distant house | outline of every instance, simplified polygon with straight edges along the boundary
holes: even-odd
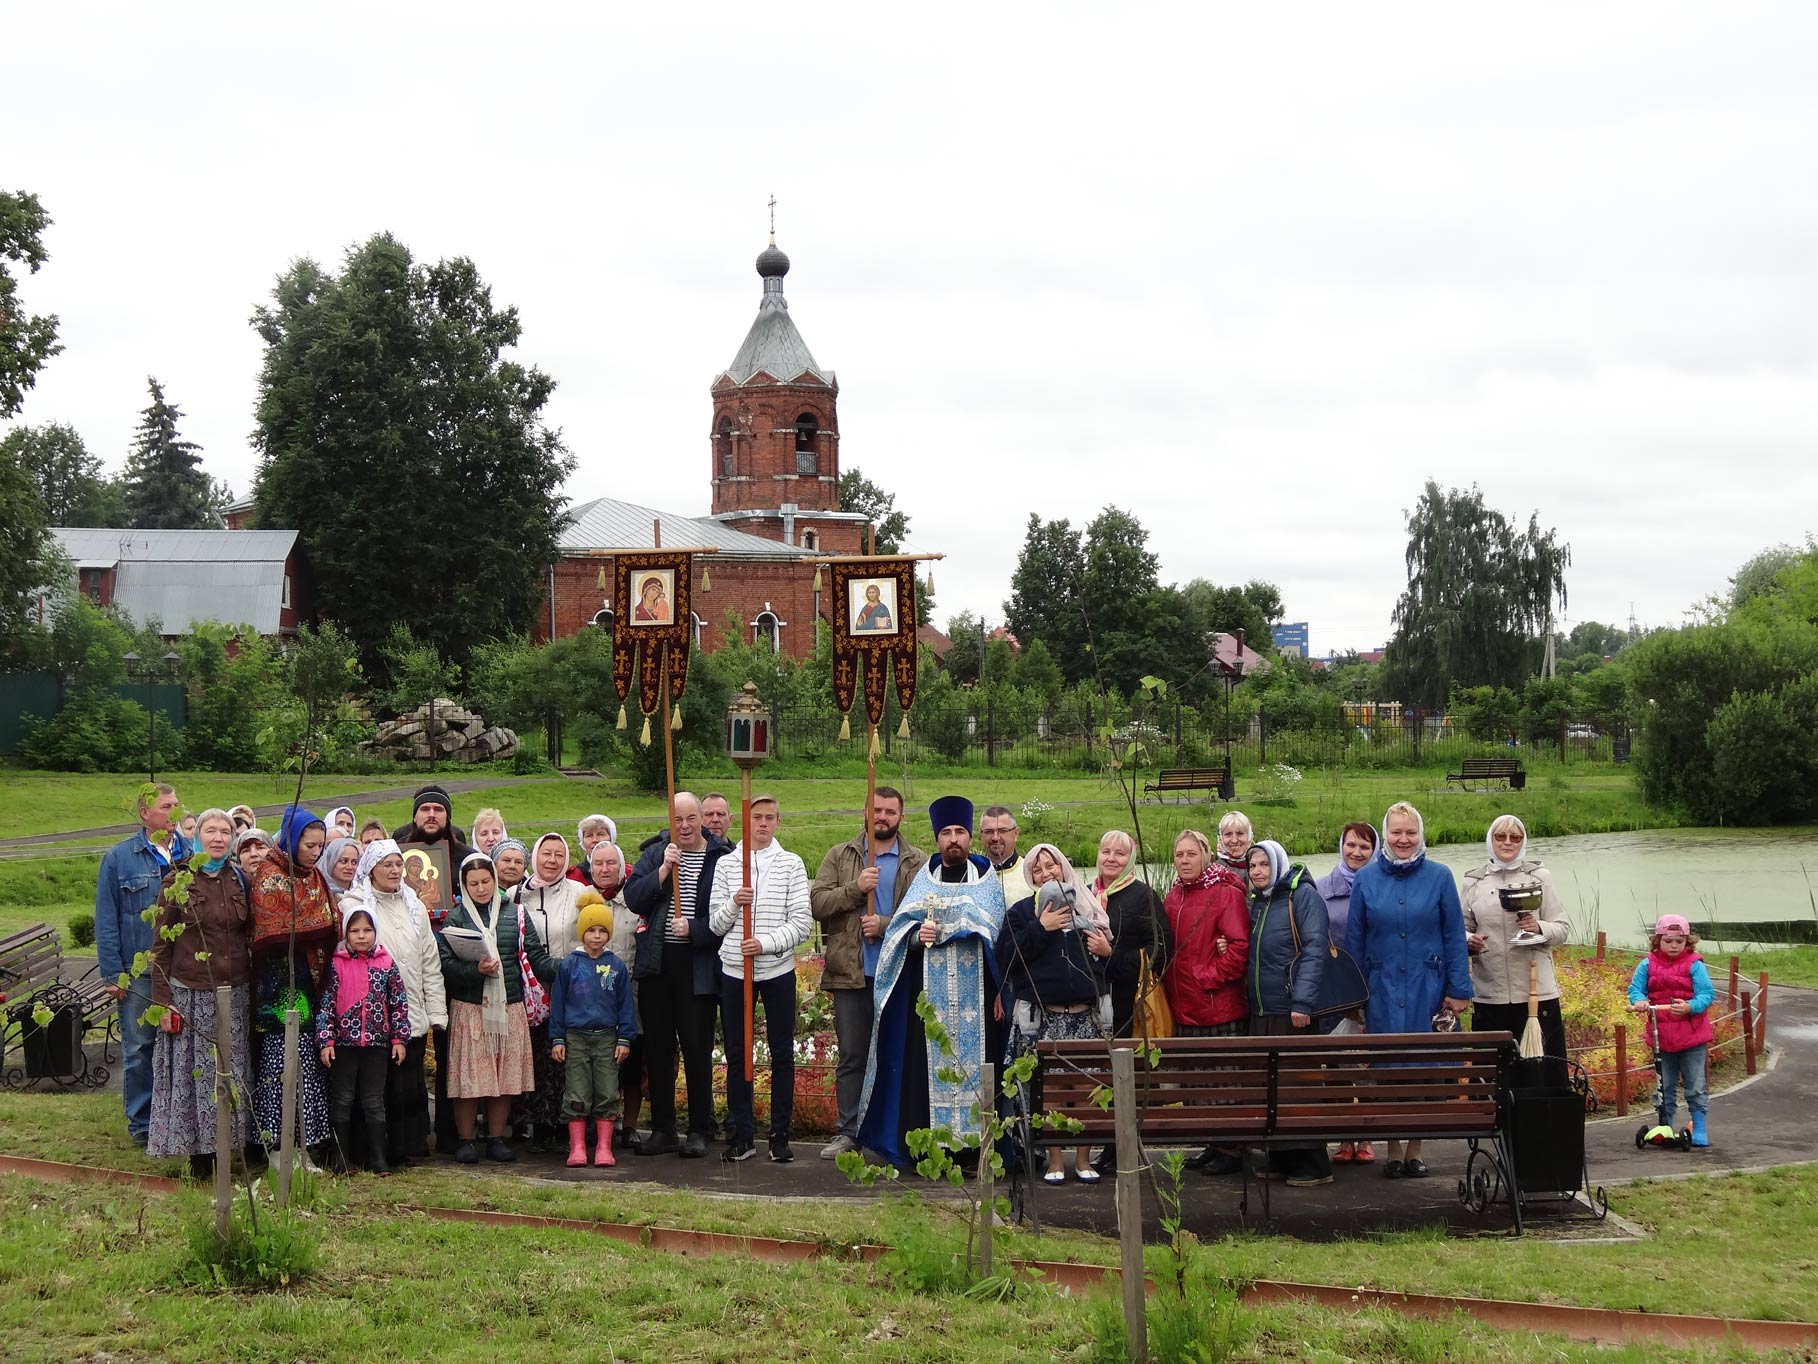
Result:
[[[1222,675],[1249,676],[1268,671],[1272,665],[1270,660],[1257,653],[1242,642],[1237,635],[1226,633],[1217,633],[1211,636],[1213,660]]]
[[[944,664],[947,657],[953,646],[952,641],[944,632],[931,625],[918,626],[917,636],[919,648],[930,650],[937,663]]]
[[[250,626],[262,635],[292,636],[308,614],[307,588],[294,530],[127,530],[56,527],[49,532],[76,567],[81,595],[97,605],[118,607],[139,624],[157,620],[167,638],[187,633],[195,621]],[[40,598],[40,619],[47,604]]]
[[[242,530],[247,528],[255,508],[255,499],[249,496],[235,500],[224,505],[219,509],[226,528],[232,530]]]

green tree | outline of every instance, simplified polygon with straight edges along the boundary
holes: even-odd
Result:
[[[1267,626],[1281,623],[1285,618],[1285,610],[1279,589],[1275,584],[1262,580],[1252,580],[1244,585],[1240,592],[1257,608]]]
[[[54,543],[49,535],[43,504],[32,475],[11,441],[0,445],[0,525],[6,526],[6,534],[0,536],[0,638],[13,645],[19,642],[30,621],[35,590],[50,584]]]
[[[18,427],[0,441],[0,451],[17,458],[30,474],[44,510],[48,525],[55,527],[125,527],[124,485],[105,477],[100,460],[91,454],[74,428],[64,423],[52,422],[40,427]]]
[[[255,770],[261,765],[259,738],[264,711],[281,700],[284,670],[271,644],[250,628],[199,622],[176,646],[183,659],[183,674],[188,695],[184,740],[185,762],[202,769],[239,772]]]
[[[51,222],[34,194],[0,192],[0,419],[11,417],[21,409],[25,392],[34,386],[37,373],[50,358],[63,349],[56,339],[58,320],[55,316],[33,316],[17,303],[17,285],[11,265],[23,265],[29,273],[36,273],[48,258],[41,237]]]
[[[1065,679],[1045,642],[1037,638],[1024,644],[1012,667],[1010,677],[1013,684],[1020,689],[1040,697],[1050,705],[1059,699],[1065,685]]]
[[[1095,634],[1103,634],[1117,627],[1139,601],[1158,586],[1158,559],[1147,548],[1147,532],[1133,515],[1109,505],[1087,527],[1084,539],[1084,570],[1079,597]]]
[[[909,533],[910,518],[895,507],[895,495],[886,492],[863,475],[860,469],[852,466],[841,473],[838,486],[839,505],[843,511],[862,513],[873,526],[875,552],[879,554],[896,554],[901,552]]]
[[[1203,577],[1189,581],[1182,590],[1192,627],[1203,636],[1210,633],[1242,634],[1247,647],[1266,657],[1272,653],[1272,640],[1268,620],[1257,603],[1242,587],[1218,587]]]
[[[575,463],[542,415],[555,384],[546,374],[504,356],[521,338],[516,308],[497,309],[471,261],[461,258],[420,266],[397,239],[380,234],[349,252],[338,277],[303,259],[278,278],[271,305],[256,310],[253,323],[265,345],[254,439],[261,456],[255,493],[258,524],[295,527],[314,571],[318,610],[341,623],[366,661],[376,663],[400,609],[408,609],[414,635],[457,664],[480,639],[513,634],[542,604],[566,500],[558,490]]]
[[[1085,570],[1085,555],[1079,532],[1065,519],[1045,522],[1032,512],[1011,583],[1011,595],[1004,605],[1007,626],[1025,646],[1038,639],[1045,643],[1070,684],[1090,674],[1090,660],[1084,650],[1085,634],[1078,593]]]
[[[181,437],[177,429],[182,414],[177,406],[167,401],[159,381],[154,377],[147,379],[152,400],[144,411],[124,472],[126,523],[137,529],[205,529],[218,524],[214,515],[213,486],[201,467],[198,445]]]
[[[1518,530],[1502,513],[1486,507],[1479,489],[1445,491],[1429,479],[1418,503],[1407,516],[1409,539],[1405,559],[1410,582],[1392,612],[1396,628],[1385,657],[1385,687],[1400,700],[1432,708],[1442,704],[1453,686],[1521,685],[1537,660],[1537,641],[1552,629],[1554,609],[1566,605],[1565,572],[1571,552],[1532,514],[1526,530]]]
[[[1592,654],[1602,657],[1616,654],[1628,641],[1626,631],[1615,626],[1587,620],[1577,623],[1566,637],[1562,653],[1571,657]]]
[[[963,612],[948,620],[945,630],[952,644],[945,661],[945,673],[955,684],[976,683],[980,677],[984,649],[981,620],[971,612]]]
[[[387,701],[396,714],[405,714],[433,699],[461,700],[461,667],[445,659],[433,643],[416,639],[406,624],[394,622],[380,653],[389,687]]]
[[[1731,588],[1727,604],[1731,610],[1739,609],[1750,601],[1774,591],[1781,572],[1801,560],[1802,550],[1786,543],[1764,549],[1749,559],[1730,580]]]
[[[1470,738],[1483,742],[1504,743],[1514,734],[1521,714],[1521,700],[1510,688],[1485,686],[1455,689],[1449,700],[1448,711],[1454,721]]]

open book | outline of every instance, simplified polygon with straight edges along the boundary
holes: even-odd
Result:
[[[485,937],[476,930],[458,927],[450,927],[442,930],[441,936],[458,958],[477,964],[492,957]]]

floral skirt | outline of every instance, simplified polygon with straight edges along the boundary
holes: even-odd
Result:
[[[446,1091],[451,1099],[504,1097],[534,1090],[535,1082],[530,1033],[523,1004],[511,1003],[506,1006],[506,1029],[502,1035],[488,1037],[484,1031],[482,1006],[453,1000],[449,1001],[449,1073]]]
[[[285,1051],[283,1030],[258,1033],[256,1076],[253,1105],[257,1139],[273,1154],[279,1149],[282,1129],[282,1082]],[[331,1135],[326,1080],[315,1045],[315,1028],[306,1024],[299,1029],[298,1056],[300,1078],[298,1116],[302,1143],[308,1147],[327,1140]]]
[[[156,1032],[153,1053],[152,1102],[147,1154],[156,1157],[214,1154],[216,1137],[215,995],[212,989],[194,990],[172,982],[172,1006],[183,1020],[179,1033]],[[232,1150],[237,1151],[247,1138],[247,1103],[251,1095],[249,1049],[251,1020],[250,986],[238,986],[232,990],[230,1010],[230,1074],[233,1093]]]

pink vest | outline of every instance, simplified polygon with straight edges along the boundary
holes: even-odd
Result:
[[[1689,1000],[1693,997],[1692,966],[1703,959],[1696,952],[1688,951],[1673,959],[1655,950],[1648,957],[1647,995],[1650,1004],[1666,1005],[1676,1000]],[[1663,1010],[1653,1015],[1660,1052],[1679,1052],[1710,1042],[1714,1035],[1708,1012],[1677,1017]]]

